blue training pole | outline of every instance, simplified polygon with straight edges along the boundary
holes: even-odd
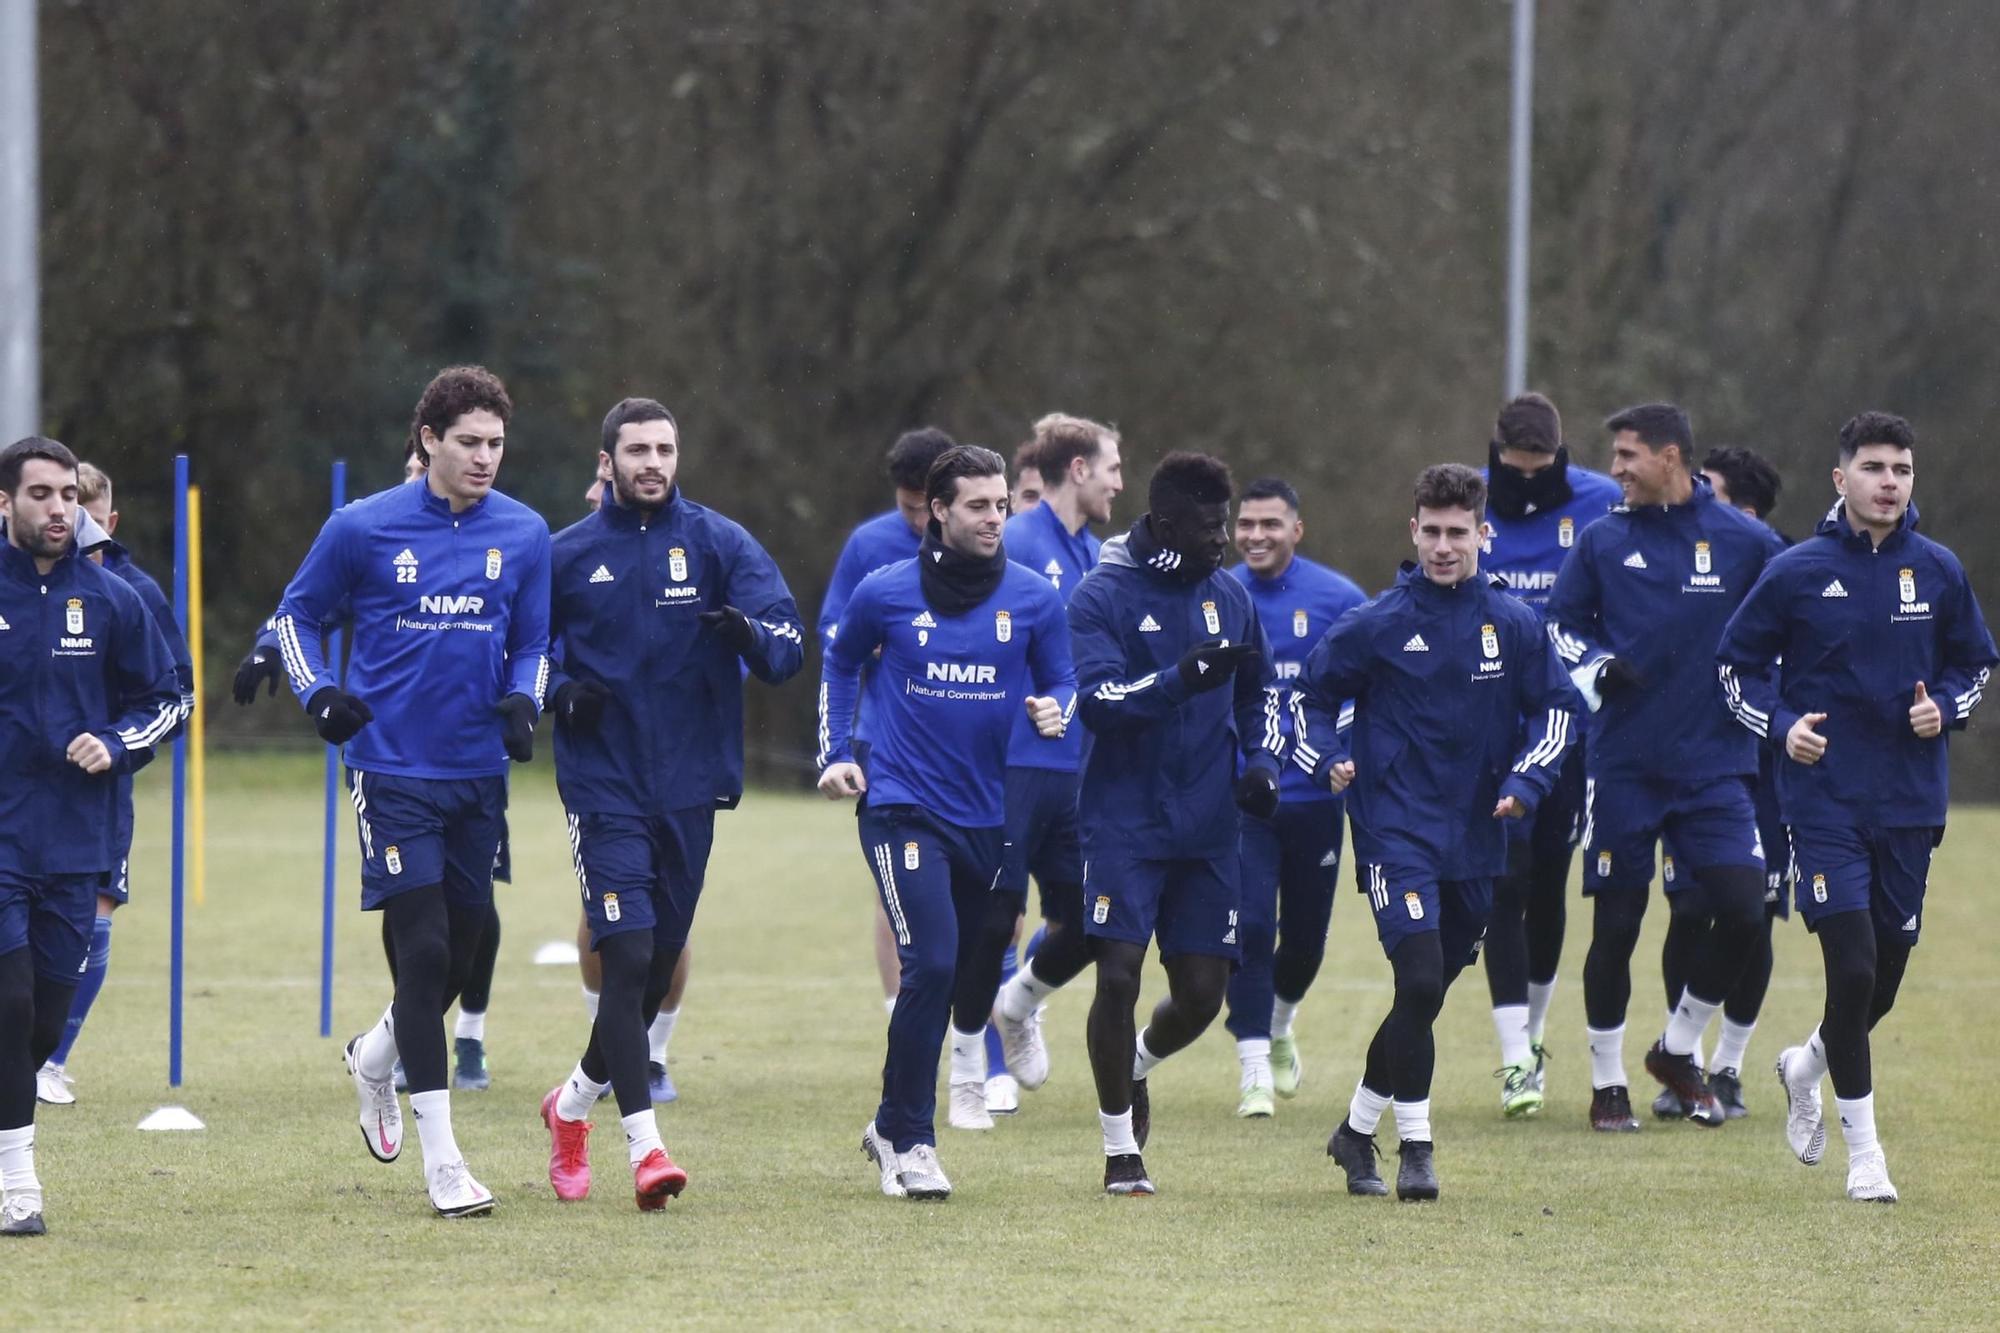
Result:
[[[174,743],[172,790],[170,966],[170,1028],[169,1085],[178,1089],[182,1082],[183,1012],[183,972],[187,799],[188,734],[185,727]],[[185,638],[189,624],[189,587],[188,510],[189,458],[183,453],[174,459],[174,598],[176,618]]]
[[[319,1035],[323,1038],[331,1036],[334,951],[334,917],[336,861],[336,819],[338,796],[339,747],[330,745],[326,749],[323,873],[321,983],[320,990]],[[345,504],[346,465],[344,460],[336,459],[331,468],[331,510],[336,511]],[[341,637],[337,631],[329,637],[327,660],[338,679],[341,673]]]

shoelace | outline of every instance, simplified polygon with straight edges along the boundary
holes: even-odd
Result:
[[[934,1174],[941,1174],[941,1168],[935,1150],[929,1145],[919,1144],[901,1155],[904,1162],[919,1171]]]
[[[557,1136],[557,1147],[560,1159],[560,1165],[566,1168],[573,1168],[586,1163],[588,1158],[587,1139],[594,1126],[591,1122],[565,1122],[557,1115],[558,1124],[562,1127]],[[573,1131],[568,1127],[572,1124],[578,1125],[578,1129]]]
[[[1493,1077],[1506,1079],[1502,1091],[1509,1093],[1527,1090],[1530,1073],[1526,1066],[1507,1065],[1495,1070]]]

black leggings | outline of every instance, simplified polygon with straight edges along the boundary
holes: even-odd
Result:
[[[1724,1000],[1724,1017],[1743,1026],[1756,1023],[1774,970],[1773,930],[1774,915],[1767,909],[1743,970]],[[1676,1007],[1689,978],[1690,960],[1709,929],[1709,923],[1691,914],[1673,913],[1662,950],[1662,974],[1669,1011]]]
[[[493,977],[501,938],[501,924],[496,902],[490,906],[486,926],[459,998],[460,1007],[465,1012],[482,1013],[489,1007]],[[396,954],[391,939],[388,914],[384,911],[382,927],[382,941],[393,983],[397,970]]]
[[[1872,1090],[1872,1062],[1869,1033],[1893,1006],[1907,967],[1911,947],[1896,932],[1880,928],[1865,909],[1824,918],[1814,929],[1822,947],[1827,989],[1820,1034],[1836,1096],[1847,1100],[1867,1096]]]
[[[1362,1082],[1370,1091],[1404,1102],[1421,1101],[1429,1096],[1435,1061],[1433,1025],[1441,1009],[1445,992],[1463,969],[1465,962],[1445,963],[1439,932],[1430,931],[1406,937],[1390,956],[1394,977],[1394,996],[1391,1009],[1378,1028],[1368,1048]]]
[[[1016,929],[1025,906],[1025,895],[994,891],[989,893],[983,918],[974,924],[976,934],[968,949],[962,949],[953,984],[953,1026],[960,1032],[976,1032],[987,1024],[999,988],[1006,951],[1014,942]]]
[[[627,931],[602,938],[596,949],[603,968],[598,1011],[580,1067],[594,1083],[610,1082],[622,1118],[650,1109],[648,1029],[656,1017],[669,988],[680,950],[657,949],[652,931]]]
[[[432,885],[391,897],[384,909],[384,926],[394,962],[395,991],[392,1010],[398,1051],[412,1095],[447,1088],[448,1069],[443,1015],[466,984],[489,916],[485,906],[469,907],[448,902],[440,885]]]
[[[1051,899],[1074,902],[1077,906],[1069,919],[1049,918],[1044,939],[1027,965],[1036,979],[1052,987],[1065,986],[1091,964],[1094,956],[1090,940],[1084,931],[1081,919],[1083,886],[1055,885],[1044,897],[1045,902]]]
[[[62,1039],[77,987],[75,981],[55,981],[34,972],[31,949],[24,946],[0,956],[0,1130],[18,1129],[33,1123],[36,1098],[36,1074],[42,1064],[53,1054]]]
[[[1494,906],[1484,946],[1486,972],[1492,1006],[1528,1004],[1528,984],[1547,984],[1555,980],[1566,930],[1566,893],[1573,849],[1564,841],[1559,848],[1537,846],[1538,839],[1510,844],[1506,875],[1496,881]]]

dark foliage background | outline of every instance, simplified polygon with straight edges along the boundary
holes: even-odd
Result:
[[[1248,475],[1282,471],[1306,496],[1310,550],[1379,587],[1402,556],[1406,482],[1428,460],[1479,461],[1500,387],[1509,7],[1463,0],[866,3],[840,6],[539,0],[139,5],[76,0],[43,7],[46,424],[117,479],[125,535],[156,571],[168,564],[170,455],[189,451],[208,497],[210,703],[324,515],[328,460],[347,457],[359,491],[391,485],[415,393],[438,364],[478,359],[507,377],[519,407],[501,484],[561,525],[580,513],[602,411],[629,391],[662,396],[682,418],[686,490],[748,523],[780,560],[809,619],[846,530],[887,503],[880,453],[899,428],[926,421],[1006,449],[1048,409],[1115,419],[1125,432],[1132,515],[1151,460],[1177,446],[1214,450]],[[1692,408],[1703,443],[1745,443],[1777,458],[1789,484],[1776,521],[1801,534],[1827,505],[1834,430],[1857,408],[1887,406],[1916,420],[1925,528],[1959,549],[1989,597],[2000,576],[1982,434],[1993,417],[2000,286],[1992,218],[2000,189],[2000,25],[1985,7],[1919,0],[1619,5],[1543,0],[1538,40],[1532,382],[1557,397],[1584,461],[1602,464],[1601,415],[1628,401],[1671,396]],[[809,752],[811,689],[755,696],[751,724],[768,778]],[[2000,796],[2000,748],[1976,735],[1959,747],[1961,790]],[[308,737],[295,713],[216,711],[218,731]]]

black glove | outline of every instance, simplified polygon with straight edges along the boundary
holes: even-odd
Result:
[[[237,704],[246,706],[253,703],[259,684],[267,685],[267,697],[275,695],[277,684],[284,672],[279,652],[273,647],[260,646],[254,648],[240,663],[235,673],[232,686],[232,695]]]
[[[1277,777],[1266,767],[1254,766],[1246,770],[1236,782],[1234,793],[1236,803],[1243,812],[1260,819],[1269,819],[1276,813],[1279,802],[1279,789]]]
[[[496,711],[503,716],[503,745],[510,759],[523,764],[533,761],[533,734],[537,713],[534,701],[524,694],[516,692],[507,695],[496,705]]]
[[[365,701],[334,686],[325,686],[311,697],[307,706],[319,734],[328,744],[341,745],[348,741],[373,719],[372,709]]]
[[[719,608],[699,613],[698,620],[705,626],[713,629],[729,648],[740,655],[750,652],[756,642],[754,629],[743,612],[732,606],[725,605]]]
[[[1229,645],[1218,639],[1203,642],[1188,650],[1176,665],[1182,681],[1191,692],[1201,692],[1218,688],[1228,681],[1239,666],[1257,659],[1260,655],[1254,644]]]
[[[557,720],[572,733],[594,732],[598,726],[605,708],[612,697],[612,691],[601,682],[591,679],[571,679],[560,686],[552,699]]]
[[[1614,657],[1604,663],[1596,679],[1596,688],[1601,698],[1607,701],[1629,692],[1636,693],[1645,689],[1647,683],[1643,675],[1625,659]]]

